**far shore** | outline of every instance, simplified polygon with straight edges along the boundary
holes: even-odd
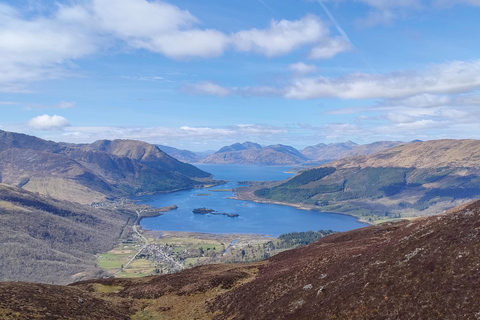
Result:
[[[260,198],[254,195],[255,188],[251,187],[242,187],[234,190],[236,195],[228,198],[239,200],[250,201],[258,203],[262,203],[280,205],[294,207],[301,210],[312,211],[316,211],[321,212],[338,214],[342,215],[349,216],[356,218],[358,223],[364,223],[368,225],[372,225],[376,224],[369,221],[363,220],[359,217],[352,214],[341,212],[334,212],[328,211],[330,212],[321,211],[318,207],[311,205],[290,203],[271,200]]]

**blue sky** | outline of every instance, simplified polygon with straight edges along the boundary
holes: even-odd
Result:
[[[264,144],[282,143],[300,148],[310,145],[350,140],[361,143],[383,140],[425,140],[445,138],[480,138],[480,0],[296,0],[206,1],[88,0],[62,1],[14,0],[0,2],[0,129],[31,134],[56,141],[91,142],[100,139],[136,139],[196,151],[217,149],[225,145],[248,140]]]

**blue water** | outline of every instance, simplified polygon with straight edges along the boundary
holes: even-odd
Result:
[[[328,229],[339,231],[346,231],[366,226],[366,224],[357,222],[355,217],[338,214],[301,210],[294,207],[237,200],[227,198],[234,196],[234,192],[211,192],[210,189],[229,189],[238,187],[237,181],[268,181],[283,180],[293,175],[285,172],[291,167],[281,167],[242,165],[196,164],[199,168],[213,174],[216,179],[231,180],[226,184],[212,188],[182,191],[166,194],[137,197],[142,203],[157,207],[177,205],[178,209],[166,213],[162,216],[142,219],[141,224],[143,228],[152,230],[173,231],[183,231],[220,234],[225,233],[245,233],[266,234],[274,236],[289,232]],[[229,217],[222,215],[211,215],[193,214],[191,210],[202,207],[210,208],[219,212],[238,213],[239,217]],[[207,196],[197,196],[206,193],[211,194]]]

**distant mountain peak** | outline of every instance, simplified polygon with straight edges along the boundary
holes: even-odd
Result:
[[[293,147],[280,144],[263,147],[259,144],[248,141],[241,144],[237,143],[222,148],[218,151],[202,160],[205,163],[233,163],[256,164],[272,165],[297,164],[305,162],[308,159]]]
[[[239,151],[251,149],[262,149],[262,146],[256,143],[248,141],[247,141],[243,143],[241,143],[237,142],[229,146],[222,147],[221,149],[216,152],[217,154],[226,152]]]

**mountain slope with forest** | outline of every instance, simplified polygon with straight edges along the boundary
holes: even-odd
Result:
[[[387,223],[329,235],[307,246],[283,252],[265,261],[249,264],[219,265],[205,265],[174,274],[136,279],[118,279],[91,280],[73,284],[68,287],[25,283],[0,283],[0,318],[15,314],[18,319],[57,317],[79,319],[92,318],[99,314],[111,319],[124,319],[130,317],[137,319],[326,319],[476,319],[480,308],[480,294],[478,290],[480,255],[480,202],[476,201],[441,215]],[[59,296],[68,303],[58,304]]]
[[[316,168],[302,171],[292,178],[270,187],[255,190],[253,199],[251,189],[238,189],[239,198],[254,200],[263,200],[304,205],[312,209],[329,212],[350,213],[370,222],[381,219],[435,214],[476,198],[480,196],[480,140],[436,140],[402,145],[367,156],[359,156],[338,160]]]
[[[25,281],[51,283],[69,283],[77,280],[105,276],[104,272],[96,266],[96,258],[95,254],[109,251],[117,244],[118,240],[124,233],[129,231],[136,218],[135,212],[124,210],[113,210],[89,207],[70,202],[57,200],[0,183],[0,252],[0,281]]]

